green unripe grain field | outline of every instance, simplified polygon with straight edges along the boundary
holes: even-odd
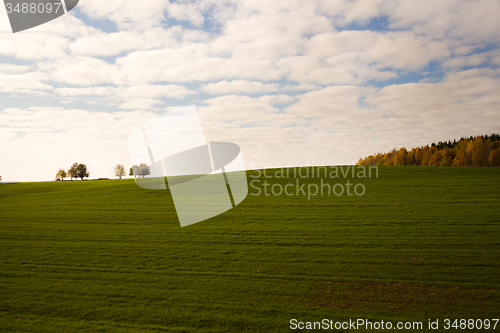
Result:
[[[445,319],[500,319],[500,169],[487,168],[380,166],[378,177],[325,179],[329,184],[363,183],[365,195],[318,195],[309,197],[302,195],[257,195],[254,187],[245,200],[232,210],[203,222],[180,228],[170,192],[140,189],[133,179],[0,184],[0,332],[299,332],[290,328],[291,318],[301,322],[329,320],[341,322],[362,318],[374,322],[423,322],[425,332],[428,321],[439,319],[441,330]],[[266,179],[270,185],[296,183],[296,178],[268,178],[256,171],[247,171],[248,181],[259,180],[261,190]],[[320,178],[300,179],[301,184],[320,184]]]

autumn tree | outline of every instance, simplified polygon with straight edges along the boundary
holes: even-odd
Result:
[[[75,173],[76,178],[81,178],[82,182],[83,180],[83,178],[88,178],[90,174],[89,173],[85,164],[78,164],[76,168],[76,175]]]
[[[420,165],[430,165],[430,162],[432,157],[437,150],[436,146],[435,145],[430,147],[426,146],[425,153],[422,159],[422,164]]]
[[[492,167],[500,167],[500,148],[496,148],[498,149],[491,150],[491,151],[488,158],[489,164]]]
[[[414,149],[412,149],[414,157],[413,159],[414,161],[414,165],[422,165],[423,153],[423,147]]]
[[[473,139],[471,138],[468,142],[466,148],[466,156],[465,154],[466,161],[466,165],[469,166],[473,166],[472,156],[473,156],[475,148],[475,144]]]
[[[115,166],[114,173],[115,171],[115,176],[119,177],[120,180],[124,175],[125,177],[125,167],[122,165],[118,164]]]
[[[455,157],[453,161],[452,166],[469,166],[469,159],[467,153],[467,146],[469,141],[466,138],[465,140],[461,140],[454,148],[455,152]]]
[[[65,170],[64,169],[60,169],[56,174],[56,179],[60,179],[63,180],[68,176]]]
[[[453,162],[454,157],[454,153],[453,149],[448,148],[448,146],[445,146],[445,148],[441,150],[441,160],[439,164],[439,166],[451,166]]]
[[[472,165],[476,167],[488,167],[489,165],[488,159],[489,153],[489,148],[487,142],[483,139],[484,138],[477,136],[473,142],[473,152],[471,156],[472,158]]]
[[[428,161],[427,165],[432,166],[439,166],[439,165],[441,161],[442,156],[440,151],[436,149]]]
[[[403,147],[394,153],[394,165],[406,165],[407,163],[408,153],[406,148]]]
[[[417,153],[416,149],[413,149],[408,152],[407,163],[407,165],[416,165],[416,159]]]
[[[77,176],[77,171],[78,163],[75,162],[70,168],[67,174],[70,178],[71,181],[74,177],[76,180]]]
[[[378,165],[383,163],[384,162],[383,159],[384,155],[381,153],[377,153],[376,156],[374,156],[372,163],[372,165]]]
[[[398,150],[394,149],[390,152],[385,154],[384,157],[384,164],[387,165],[394,165],[394,159],[397,153],[397,151]]]

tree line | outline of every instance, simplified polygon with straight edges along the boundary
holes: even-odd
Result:
[[[67,172],[63,169],[60,169],[56,174],[56,180],[65,180],[63,179],[69,176],[71,180],[80,178],[82,181],[84,177],[85,178],[88,178],[90,175],[85,164],[80,164],[75,162],[69,169]]]
[[[70,177],[70,180],[76,179],[80,178],[82,181],[90,176],[87,166],[85,164],[77,163],[75,162],[69,169],[67,172],[65,169],[60,169],[56,174],[56,180],[64,180],[64,178]],[[141,163],[142,164],[132,166],[129,171],[129,175],[134,177],[141,176],[144,178],[145,176],[150,174],[150,169],[148,165]],[[126,174],[124,165],[117,164],[114,169],[114,175],[120,179]]]
[[[492,134],[466,138],[462,137],[459,141],[453,141],[433,143],[429,145],[413,148],[409,152],[406,148],[394,149],[390,152],[384,153],[378,153],[364,158],[360,158],[357,165],[414,165],[437,166],[462,166],[485,167],[500,167],[500,138],[499,134]]]

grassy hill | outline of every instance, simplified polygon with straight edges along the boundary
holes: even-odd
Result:
[[[236,208],[204,222],[180,228],[169,192],[139,189],[132,180],[0,184],[0,331],[32,332],[289,332],[291,319],[306,321],[365,319],[372,321],[422,321],[425,329],[428,319],[463,318],[500,318],[500,169],[405,166],[380,166],[378,178],[349,180],[365,185],[365,195],[319,196],[249,196]],[[267,179],[272,184],[296,183],[294,178]],[[318,177],[300,181],[320,184]],[[332,183],[345,183],[345,179],[328,179]],[[256,176],[258,171],[247,171],[248,176]]]

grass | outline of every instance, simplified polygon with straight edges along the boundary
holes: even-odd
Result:
[[[302,196],[254,196],[256,189],[236,208],[206,221],[180,228],[169,191],[141,190],[130,180],[88,181],[0,184],[0,332],[288,332],[292,318],[302,321],[319,321],[325,318],[337,321],[362,318],[374,321],[422,321],[425,327],[429,320],[452,318],[500,318],[500,169],[445,167],[403,167],[379,166],[379,178],[349,180],[353,183],[363,183],[367,191],[363,196]],[[296,183],[292,178],[272,178],[267,183]],[[255,171],[248,171],[249,181],[266,178]],[[320,184],[318,178],[308,178],[300,182]],[[347,182],[341,179],[326,179],[330,184]]]

